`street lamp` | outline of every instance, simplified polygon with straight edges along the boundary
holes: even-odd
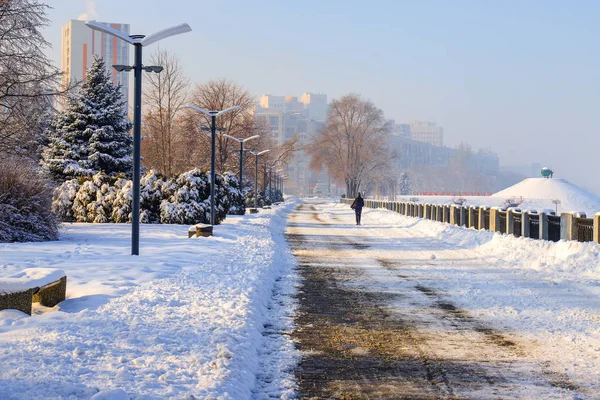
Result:
[[[133,154],[133,170],[132,181],[133,185],[132,214],[132,255],[139,255],[139,220],[140,198],[141,130],[141,107],[142,85],[142,71],[160,73],[164,67],[160,66],[143,66],[142,61],[142,48],[165,38],[191,31],[191,27],[186,23],[168,28],[147,36],[143,35],[128,35],[109,26],[92,20],[85,23],[89,28],[112,35],[134,46],[135,52],[134,56],[135,61],[133,66],[121,65],[112,66],[118,71],[134,71],[135,80],[134,83],[134,118],[133,137],[134,141]]]
[[[260,137],[260,135],[255,135],[247,138],[241,139],[242,138],[237,138],[227,134],[223,134],[223,136],[225,136],[231,139],[240,143],[239,166],[239,189],[241,194],[243,194],[242,178],[243,176],[243,151],[244,151],[243,147],[244,143],[252,139],[255,139]]]
[[[186,107],[203,113],[211,118],[211,214],[210,221],[211,225],[215,225],[215,198],[214,200],[215,192],[215,164],[216,130],[216,117],[226,113],[240,108],[240,106],[235,106],[219,111],[210,111],[191,105],[189,105]]]
[[[258,208],[258,156],[259,156],[270,151],[269,149],[260,152],[256,152],[250,151],[249,152],[255,156],[255,185],[254,189],[255,193],[255,208]]]

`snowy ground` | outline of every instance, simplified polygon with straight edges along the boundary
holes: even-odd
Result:
[[[111,398],[197,398],[285,398],[295,391],[292,370],[295,360],[295,351],[284,335],[268,333],[290,331],[293,307],[289,295],[294,289],[293,262],[283,238],[287,214],[296,207],[292,201],[252,216],[228,217],[223,225],[215,227],[215,237],[187,239],[187,226],[141,225],[140,257],[130,256],[130,226],[111,224],[67,224],[60,242],[0,245],[0,276],[6,276],[28,267],[50,267],[63,269],[68,275],[67,300],[53,309],[36,308],[32,318],[12,309],[0,312],[0,399],[6,399]]]
[[[142,225],[140,257],[130,256],[130,226],[111,224],[68,224],[60,242],[21,244],[0,244],[0,276],[6,276],[28,267],[50,267],[64,269],[68,276],[67,300],[53,309],[36,308],[33,318],[12,310],[0,311],[0,399],[59,398],[121,398],[144,399],[167,398],[289,398],[295,395],[293,368],[299,357],[286,333],[293,329],[292,314],[295,306],[290,297],[298,280],[293,269],[294,261],[284,240],[286,216],[296,207],[294,201],[253,216],[229,217],[212,238],[187,239],[186,226]],[[487,324],[537,344],[531,350],[535,359],[546,360],[555,372],[568,375],[573,383],[594,393],[600,392],[600,244],[567,242],[552,243],[471,230],[428,221],[409,218],[384,210],[364,210],[363,227],[352,225],[353,214],[347,205],[329,203],[317,205],[322,218],[356,238],[362,236],[379,258],[393,257],[408,273],[427,279],[427,285]],[[396,284],[394,274],[376,274],[387,279],[372,284],[392,291]],[[109,396],[107,389],[122,390]]]
[[[487,325],[520,337],[524,342],[536,344],[529,350],[533,358],[552,366],[552,372],[568,376],[573,383],[589,391],[589,398],[600,398],[600,385],[600,245],[592,243],[564,242],[554,243],[466,229],[436,222],[405,217],[389,211],[363,209],[363,227],[351,226],[349,235],[368,246],[378,259],[386,259],[401,265],[391,274],[378,267],[373,268],[373,277],[388,276],[372,280],[372,284],[389,291],[402,291],[403,283],[394,278],[394,274],[403,274],[442,294],[445,300],[456,305]],[[322,218],[339,225],[339,219],[352,221],[348,205],[324,206]],[[372,257],[363,250],[352,257]]]

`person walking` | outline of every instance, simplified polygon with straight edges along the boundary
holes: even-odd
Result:
[[[359,191],[358,195],[353,202],[351,206],[351,207],[355,212],[356,219],[356,223],[357,225],[361,225],[361,217],[362,209],[364,206],[364,200],[361,196],[361,194]]]

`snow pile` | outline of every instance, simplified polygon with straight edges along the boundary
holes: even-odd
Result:
[[[559,210],[568,211],[584,211],[590,216],[600,211],[600,198],[586,190],[564,179],[530,178],[494,194],[490,199],[495,199],[499,198],[503,199],[524,197],[525,201],[520,207],[523,208],[533,208],[540,205],[545,205],[541,208],[550,208],[554,209],[555,205],[551,200],[560,200]]]
[[[67,300],[51,310],[35,304],[33,318],[12,310],[0,311],[0,398],[14,399],[37,398],[193,398],[291,398],[296,387],[292,371],[298,356],[286,333],[292,329],[294,263],[283,236],[287,215],[296,205],[290,201],[255,215],[229,217],[215,229],[213,237],[187,239],[187,225],[141,225],[140,257],[130,256],[130,226],[123,224],[67,224],[61,241],[40,246],[33,244],[0,244],[0,276],[7,276],[27,268],[41,265],[64,270],[68,277]]]

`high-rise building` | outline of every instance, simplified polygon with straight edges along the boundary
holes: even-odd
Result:
[[[285,96],[262,95],[259,100],[260,107],[268,109],[275,110],[283,111],[285,106]]]
[[[437,126],[435,123],[429,122],[416,121],[411,123],[410,124],[410,138],[413,140],[422,142],[429,143],[436,146],[443,146],[443,129],[441,126]]]
[[[62,27],[62,58],[63,84],[65,85],[85,79],[87,70],[90,66],[94,55],[99,55],[104,59],[107,70],[113,78],[113,83],[122,85],[123,99],[127,102],[129,95],[129,73],[125,71],[119,72],[113,69],[111,65],[130,65],[129,56],[129,44],[115,36],[93,30],[85,25],[85,21],[71,20]],[[130,28],[129,24],[105,23],[117,30],[129,35]]]
[[[300,98],[300,102],[304,103],[305,110],[307,110],[307,118],[319,121],[325,121],[327,117],[328,108],[327,99],[327,95],[325,94],[303,93]]]

